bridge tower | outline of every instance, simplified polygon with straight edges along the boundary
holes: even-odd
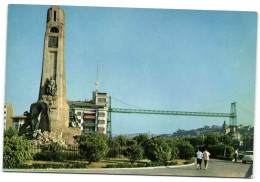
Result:
[[[229,125],[232,126],[237,126],[237,117],[236,106],[236,102],[235,102],[231,103],[230,116],[231,114],[231,116],[229,120]]]

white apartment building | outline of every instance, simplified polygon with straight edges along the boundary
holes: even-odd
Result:
[[[93,100],[77,101],[68,101],[69,106],[70,118],[70,125],[72,125],[72,123],[76,121],[77,125],[81,130],[81,131],[85,133],[99,132],[110,135],[110,131],[109,127],[110,123],[108,115],[108,94],[106,93],[101,93],[97,91],[93,92],[92,99]]]

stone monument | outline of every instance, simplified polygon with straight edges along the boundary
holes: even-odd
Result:
[[[69,128],[69,107],[67,103],[66,92],[65,63],[64,55],[65,35],[65,12],[57,6],[52,6],[48,11],[47,15],[46,34],[45,32],[44,50],[41,79],[39,95],[37,102],[32,104],[30,108],[30,113],[27,112],[27,126],[30,125],[31,135],[34,138],[41,137],[45,139],[50,141],[68,144],[73,144],[73,136],[81,134],[81,131],[77,128]]]

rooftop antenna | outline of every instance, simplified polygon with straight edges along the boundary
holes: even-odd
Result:
[[[98,63],[97,65],[97,80],[95,84],[96,86],[96,92],[98,92],[98,83],[99,85],[98,78]]]

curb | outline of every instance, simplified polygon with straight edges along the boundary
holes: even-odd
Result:
[[[186,167],[191,166],[195,164],[195,162],[191,164],[180,165],[168,166],[149,167],[145,167],[131,168],[79,168],[61,169],[3,169],[4,172],[31,172],[48,171],[59,171],[63,170],[67,171],[74,170],[121,170],[138,169],[156,169],[169,168],[173,168]]]

